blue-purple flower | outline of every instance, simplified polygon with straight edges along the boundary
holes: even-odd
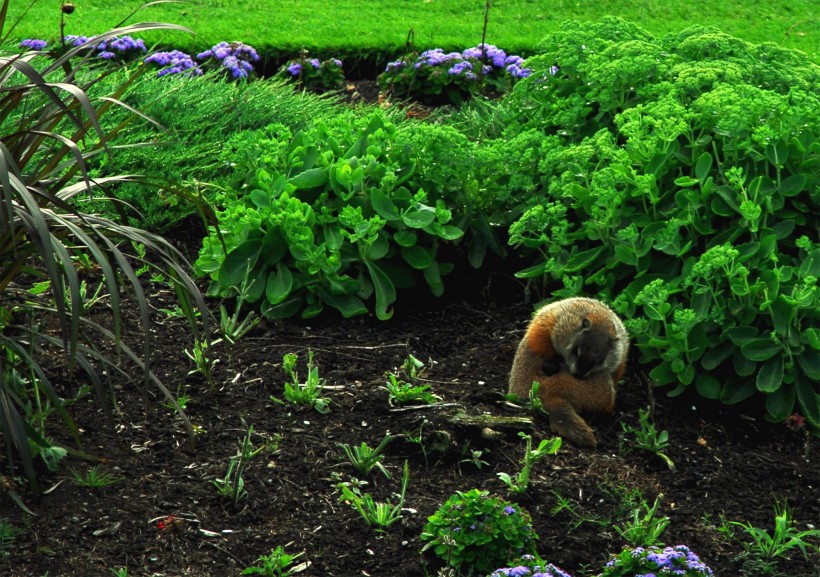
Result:
[[[241,42],[233,42],[229,43],[224,41],[214,46],[210,49],[197,54],[197,59],[204,60],[212,58],[218,61],[220,66],[226,70],[233,79],[247,78],[254,68],[252,63],[257,62],[259,58],[258,54],[254,48]]]
[[[47,46],[47,41],[39,39],[25,39],[19,43],[20,48],[25,48],[30,50],[37,51],[43,50]]]
[[[144,61],[147,64],[155,64],[162,68],[157,75],[158,77],[185,73],[190,76],[197,76],[203,74],[202,70],[193,60],[190,55],[177,50],[173,50],[166,52],[157,52],[147,57]]]

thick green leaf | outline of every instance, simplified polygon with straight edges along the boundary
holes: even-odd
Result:
[[[268,276],[265,293],[267,301],[270,305],[277,305],[283,302],[290,294],[293,287],[293,276],[288,266],[278,262],[275,271],[270,273]]]
[[[524,279],[533,278],[538,278],[543,277],[546,271],[547,266],[547,262],[542,262],[527,268],[519,271],[514,274],[515,277]]]
[[[797,393],[797,397],[803,414],[813,427],[820,427],[820,396],[817,392],[817,386],[811,383],[817,383],[816,379],[811,380],[800,377],[795,380],[795,388]]]
[[[766,393],[771,393],[775,391],[781,386],[784,372],[784,359],[782,355],[778,355],[765,362],[758,373],[756,380],[756,386],[759,391]]]
[[[767,360],[782,352],[782,346],[768,338],[758,338],[745,343],[741,346],[741,350],[744,356],[749,360],[758,362]]]
[[[328,181],[328,176],[327,169],[323,168],[313,168],[300,173],[290,178],[287,182],[293,186],[298,190],[306,190],[320,187],[326,185]]]
[[[259,257],[262,246],[262,239],[258,238],[249,240],[238,246],[228,253],[219,270],[218,275],[219,282],[222,287],[238,287],[246,277],[250,269],[254,267]]]
[[[276,305],[271,305],[268,301],[263,302],[260,308],[263,316],[269,319],[280,319],[290,317],[298,313],[303,303],[302,299],[300,295],[292,295],[284,301]]]
[[[402,213],[401,218],[405,225],[409,227],[418,229],[423,228],[431,224],[435,219],[435,213],[433,209],[429,207],[422,209],[414,208]]]
[[[702,396],[709,399],[719,399],[722,392],[722,386],[719,380],[709,375],[700,375],[695,379],[696,391]]]
[[[395,288],[392,282],[385,272],[377,265],[370,261],[365,261],[368,270],[375,290],[376,305],[375,310],[377,318],[381,320],[387,320],[392,316],[393,311],[387,309],[396,301],[396,293]]]
[[[343,317],[349,318],[367,313],[367,309],[362,301],[357,296],[350,294],[335,294],[328,292],[324,292],[321,297],[325,303],[340,311]]]
[[[710,348],[703,356],[701,360],[701,366],[708,371],[714,370],[716,368],[725,360],[737,351],[737,348],[730,342],[722,342]]]
[[[805,189],[809,178],[804,174],[794,174],[781,181],[779,190],[782,195],[786,197],[796,196]]]
[[[800,367],[809,378],[817,382],[820,382],[820,351],[806,348],[800,353],[797,360]]]
[[[568,260],[566,264],[561,269],[561,273],[566,274],[585,270],[594,263],[603,264],[599,262],[604,250],[604,247],[600,246],[599,247],[573,254]]]
[[[695,167],[695,176],[702,184],[709,174],[713,162],[713,158],[709,152],[703,152],[698,158]]]
[[[768,415],[773,421],[778,422],[783,420],[793,412],[795,400],[795,388],[792,386],[784,386],[767,396],[765,404]]]
[[[435,261],[433,261],[430,266],[424,269],[424,277],[433,294],[439,298],[444,293],[444,285],[441,276],[442,271],[440,269],[439,264]],[[446,274],[447,270],[444,271]]]
[[[424,247],[417,245],[406,247],[401,247],[401,254],[405,261],[414,268],[419,270],[423,270],[430,266],[435,256],[433,252]]]
[[[255,189],[251,191],[250,196],[251,201],[259,208],[268,208],[270,205],[270,196],[268,192],[260,189]]]
[[[415,231],[398,231],[394,233],[393,237],[395,241],[399,246],[404,247],[409,247],[413,246],[417,243],[418,235]]]
[[[370,193],[370,200],[373,208],[377,214],[389,222],[400,220],[400,215],[398,209],[389,197],[376,187],[372,187]]]

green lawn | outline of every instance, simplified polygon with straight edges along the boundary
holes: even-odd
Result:
[[[196,3],[161,3],[145,9],[129,21],[166,21],[188,26],[196,33],[195,37],[178,36],[165,40],[181,48],[199,50],[223,40],[242,40],[269,54],[292,51],[305,47],[316,53],[367,54],[401,48],[412,28],[418,47],[462,48],[477,44],[481,39],[485,1],[481,0],[203,0]],[[755,43],[769,41],[805,51],[816,61],[818,49],[817,0],[753,0],[722,2],[693,2],[689,0],[494,0],[490,14],[488,41],[511,51],[528,52],[546,34],[556,29],[566,19],[595,20],[606,14],[621,16],[658,35],[696,24],[713,25],[728,33]],[[106,31],[144,3],[138,0],[76,0],[76,12],[66,18],[66,33],[88,35]],[[34,0],[34,4],[11,37],[18,39],[32,37],[48,39],[59,36],[59,1]],[[29,4],[29,0],[11,0],[10,19],[18,17]]]

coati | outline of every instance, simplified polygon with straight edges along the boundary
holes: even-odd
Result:
[[[533,381],[539,382],[539,398],[550,415],[550,425],[553,432],[580,446],[593,447],[598,443],[589,425],[579,416],[578,412],[613,412],[615,403],[615,385],[625,373],[628,348],[628,336],[622,322],[610,308],[595,299],[575,297],[548,304],[537,311],[518,347],[510,374],[509,392],[520,397],[528,397]]]

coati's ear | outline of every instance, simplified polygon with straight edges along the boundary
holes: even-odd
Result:
[[[588,318],[583,318],[581,322],[581,325],[582,329],[588,329],[591,325],[591,324]]]

